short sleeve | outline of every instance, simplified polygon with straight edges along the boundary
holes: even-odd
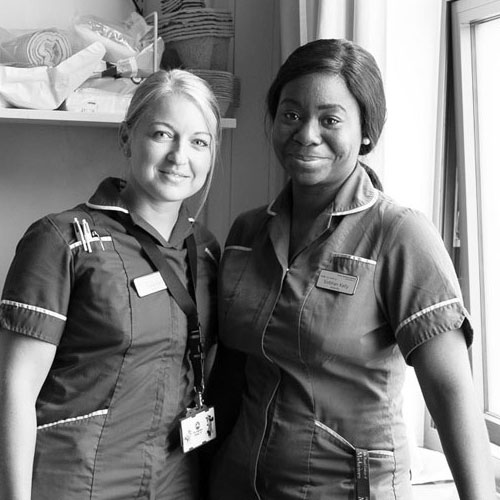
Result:
[[[72,258],[70,248],[53,222],[47,217],[36,222],[30,227],[17,245],[15,256],[8,273],[4,287],[0,307],[0,327],[58,345],[65,326],[72,280]]]
[[[380,287],[377,291],[388,319],[395,333],[397,342],[407,362],[410,354],[417,347],[437,335],[446,331],[462,328],[466,338],[467,345],[471,345],[473,333],[468,313],[463,304],[459,283],[450,257],[438,232],[432,223],[420,212],[407,209],[394,220],[383,245],[378,268]]]

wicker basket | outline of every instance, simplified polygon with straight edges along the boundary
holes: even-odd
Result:
[[[175,50],[183,66],[188,68],[226,70],[228,65],[228,54],[230,37],[200,36],[179,40],[175,40],[168,42],[169,47]]]

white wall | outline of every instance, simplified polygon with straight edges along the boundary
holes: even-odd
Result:
[[[30,223],[44,214],[68,208],[88,199],[101,179],[109,175],[118,175],[125,166],[117,146],[117,127],[83,127],[71,125],[37,125],[0,122],[0,289],[14,254],[15,245]],[[107,18],[124,19],[134,10],[132,2],[121,0],[46,0],[42,1],[28,0],[0,1],[0,27],[7,29],[25,29],[49,27],[66,28],[76,15],[93,13]]]
[[[135,9],[131,0],[18,0],[14,1],[6,0],[0,0],[0,27],[6,29],[23,29],[58,27],[65,28],[69,27],[73,19],[79,15],[94,14],[110,20],[114,19],[119,21],[124,19]]]

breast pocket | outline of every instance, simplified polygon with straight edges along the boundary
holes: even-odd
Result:
[[[369,359],[379,354],[381,348],[392,346],[393,339],[387,329],[387,325],[378,307],[374,289],[376,262],[353,255],[333,254],[327,267],[318,269],[305,302],[302,314],[301,325],[305,332],[304,353],[309,357],[324,357],[329,358],[340,357]]]

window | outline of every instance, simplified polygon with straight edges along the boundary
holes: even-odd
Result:
[[[458,0],[452,4],[455,91],[457,128],[458,199],[460,254],[460,274],[463,281],[464,298],[473,318],[476,333],[475,344],[472,350],[473,373],[483,402],[485,415],[491,440],[495,445],[500,445],[500,324],[498,320],[498,311],[500,307],[500,205],[500,167],[499,163],[500,137],[498,122],[500,112],[500,0]]]

